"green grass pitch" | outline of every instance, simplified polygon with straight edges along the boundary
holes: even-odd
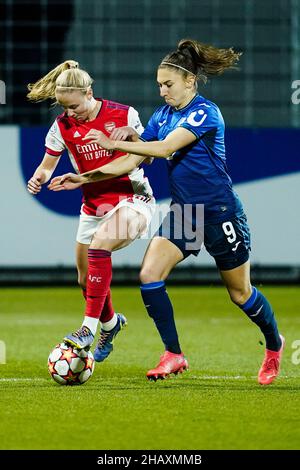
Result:
[[[64,335],[80,326],[84,303],[78,288],[0,289],[0,339],[6,343],[7,364],[0,364],[0,449],[139,449],[143,450],[234,449],[299,449],[300,435],[300,367],[292,357],[298,357],[292,346],[295,340],[300,340],[300,289],[296,287],[263,287],[262,291],[268,296],[276,312],[281,332],[287,337],[280,378],[269,387],[259,386],[256,378],[264,353],[264,347],[259,344],[262,335],[240,310],[231,303],[224,288],[212,287],[169,287],[168,291],[175,307],[177,323],[183,349],[190,363],[190,370],[181,376],[156,383],[148,382],[145,378],[146,370],[156,365],[163,349],[152,322],[143,308],[138,288],[114,288],[113,293],[114,307],[128,316],[128,326],[116,339],[114,351],[104,363],[96,365],[93,377],[83,386],[66,387],[56,384],[48,374],[46,363],[49,352]]]

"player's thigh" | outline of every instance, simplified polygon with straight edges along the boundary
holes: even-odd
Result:
[[[207,251],[214,259],[220,271],[229,271],[241,266],[248,261],[251,248],[250,241],[250,231],[247,222],[246,216],[244,214],[232,218],[226,221],[213,224],[209,224],[205,225],[204,243]]]
[[[101,223],[94,234],[91,244],[91,248],[100,248],[112,251],[120,249],[128,245],[143,233],[147,224],[147,219],[143,214],[131,208],[124,206],[115,211],[109,218]]]
[[[183,260],[183,255],[180,249],[168,239],[162,237],[156,236],[151,241],[146,251],[141,268],[140,277],[142,283],[154,282],[158,281],[165,280],[176,264]]]

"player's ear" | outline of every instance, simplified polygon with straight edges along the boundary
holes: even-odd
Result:
[[[194,76],[189,75],[186,79],[186,84],[187,88],[190,88],[191,89],[195,87],[195,80]]]
[[[89,100],[93,97],[93,91],[91,87],[90,86],[87,90],[86,95]]]

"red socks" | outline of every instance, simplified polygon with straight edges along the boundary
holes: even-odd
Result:
[[[85,316],[91,317],[99,319],[101,314],[101,321],[108,321],[113,315],[110,292],[110,287],[112,276],[111,252],[99,249],[88,249],[88,270],[86,296],[86,307]],[[104,318],[102,317],[101,313],[105,314]],[[105,308],[103,312],[104,305]]]
[[[101,323],[105,323],[109,321],[113,318],[115,312],[114,311],[112,304],[111,293],[110,288],[107,293],[107,296],[104,304],[103,309],[101,313],[100,318]]]
[[[115,313],[113,308],[111,296],[111,290],[109,289],[106,297],[102,312],[101,311],[100,319],[102,323],[104,323],[110,321]],[[87,298],[86,289],[82,289],[82,293],[85,300],[87,300]]]

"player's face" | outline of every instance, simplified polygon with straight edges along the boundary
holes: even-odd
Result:
[[[191,100],[192,96],[196,93],[195,84],[195,80],[191,77],[185,79],[183,75],[180,71],[172,70],[169,68],[159,68],[157,74],[157,80],[160,91],[160,96],[164,98],[167,104],[173,107],[180,108],[185,106]]]
[[[91,112],[94,105],[91,100],[92,100],[92,94],[88,91],[85,95],[80,91],[76,91],[69,92],[62,92],[56,93],[56,99],[59,105],[63,107],[68,116],[73,118],[79,121],[83,121],[87,120],[89,115]]]

